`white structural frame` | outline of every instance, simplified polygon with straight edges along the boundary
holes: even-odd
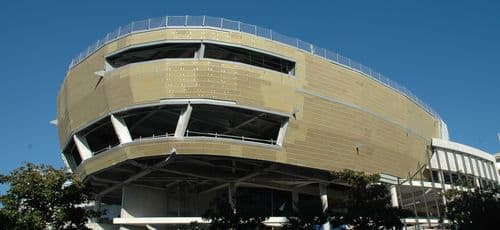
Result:
[[[417,229],[425,225],[431,227],[450,223],[446,219],[446,205],[447,201],[443,192],[452,189],[462,191],[473,191],[498,186],[499,182],[497,173],[494,172],[499,169],[495,166],[495,157],[488,153],[473,147],[443,139],[433,138],[427,152],[428,153],[426,165],[418,164],[416,173],[411,176],[409,172],[407,179],[402,179],[388,175],[381,174],[381,182],[390,184],[391,202],[392,205],[413,210],[415,218],[408,218],[403,220],[405,225],[414,225]],[[466,177],[467,184],[455,183],[455,177],[459,180],[463,179]],[[424,172],[429,169],[428,174],[430,181],[425,180]],[[424,212],[426,216],[419,216],[417,210]],[[444,222],[438,223],[438,218],[444,218]],[[431,207],[433,207],[437,213],[431,212]],[[407,195],[403,200],[403,192]],[[437,175],[432,172],[433,170]]]
[[[157,103],[140,105],[115,111],[94,120],[78,130],[71,136],[76,146],[82,162],[94,156],[94,154],[90,148],[85,137],[78,134],[78,133],[96,122],[109,116],[115,133],[118,138],[120,143],[116,146],[107,149],[107,151],[138,142],[142,142],[151,138],[149,138],[136,140],[132,139],[129,128],[124,120],[114,115],[128,110],[139,108],[143,108],[164,105],[186,105],[179,116],[174,135],[173,137],[164,136],[165,138],[182,139],[186,138],[204,140],[215,140],[234,141],[238,143],[243,143],[269,147],[273,148],[277,147],[280,148],[283,146],[287,128],[291,115],[273,111],[266,110],[248,106],[240,105],[232,101],[217,100],[213,99],[195,98],[193,99],[164,99]],[[287,119],[281,123],[275,144],[271,144],[252,142],[252,138],[247,138],[247,141],[234,139],[223,138],[223,135],[217,137],[189,136],[184,134],[186,134],[192,110],[192,104],[204,104],[238,108],[250,110],[282,116]],[[70,160],[62,153],[63,160],[67,162]],[[66,147],[69,143],[69,139],[65,146]]]
[[[93,155],[91,150],[85,137],[80,135],[76,135],[73,135],[73,139],[79,153],[82,160],[82,162],[92,157]]]
[[[113,114],[111,114],[110,117],[114,130],[121,144],[132,142],[132,138],[129,130],[123,118],[118,118]]]
[[[192,111],[192,107],[190,103],[189,103],[185,106],[187,107],[183,109],[178,119],[178,120],[174,136],[178,138],[183,137],[185,135],[188,125],[191,115]]]
[[[455,172],[474,176],[476,185],[481,186],[481,179],[492,181],[499,183],[497,170],[495,166],[495,156],[476,148],[462,144],[446,140],[435,138],[432,139],[433,154],[430,161],[434,166],[429,165],[429,169],[434,169],[439,171],[440,181],[444,176],[443,169],[447,172],[452,184],[453,184],[453,178],[450,173]]]

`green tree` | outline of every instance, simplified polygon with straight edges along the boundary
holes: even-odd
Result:
[[[234,210],[229,202],[227,193],[225,193],[221,196],[215,198],[211,203],[211,208],[203,214],[203,218],[211,220],[210,229],[215,230],[224,230],[229,229],[248,230],[263,229],[264,226],[262,222],[266,220],[270,215],[264,211],[263,203],[258,197],[248,192],[239,192],[235,194],[235,199]]]
[[[499,225],[498,216],[500,212],[500,202],[498,198],[499,197],[498,188],[490,190],[460,191],[454,190],[448,190],[445,194],[447,201],[447,218],[451,221],[454,228],[463,229],[497,229]]]
[[[285,229],[313,229],[313,227],[329,221],[332,227],[338,227],[342,225],[348,225],[355,229],[363,230],[368,229],[401,228],[403,224],[400,219],[410,215],[409,211],[404,210],[390,206],[390,194],[386,185],[379,183],[379,175],[370,175],[360,172],[349,170],[344,170],[339,172],[332,172],[333,178],[345,184],[348,188],[344,192],[344,199],[336,203],[334,207],[325,213],[321,212],[319,202],[307,201],[310,204],[303,204],[302,200],[297,206],[297,210],[286,216],[289,222],[285,225]]]
[[[89,198],[88,191],[82,182],[61,170],[45,165],[37,165],[30,163],[26,164],[14,170],[8,175],[0,175],[0,183],[10,185],[9,189],[6,194],[0,196],[0,229],[45,229],[49,227],[56,229],[86,229],[85,224],[88,218],[96,216],[96,213],[77,206],[80,204],[87,202]]]
[[[348,189],[346,192],[346,199],[342,203],[336,206],[347,210],[347,213],[333,213],[335,219],[344,224],[350,225],[355,229],[364,229],[397,228],[401,228],[403,224],[400,219],[411,215],[408,211],[395,207],[391,207],[390,199],[390,194],[387,186],[379,182],[380,176],[377,174],[370,175],[360,172],[349,170],[342,170],[344,171],[334,173],[334,177],[348,184]]]
[[[283,227],[284,230],[305,230],[314,229],[315,226],[319,226],[328,221],[332,222],[331,218],[332,216],[330,212],[323,213],[319,199],[317,200],[299,200],[295,205],[294,203],[295,208],[288,212],[284,213],[288,221]]]

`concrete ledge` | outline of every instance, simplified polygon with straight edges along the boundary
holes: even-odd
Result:
[[[432,182],[416,180],[411,180],[411,184],[410,181],[406,181],[400,184],[401,186],[416,187],[432,188],[439,189],[443,189],[443,184],[442,186],[441,182],[434,182],[434,185]],[[455,190],[466,191],[474,191],[474,189],[472,188],[466,188],[466,187],[449,184],[444,184],[444,190],[457,189]]]
[[[417,222],[420,224],[424,225],[429,223],[433,225],[439,224],[439,222],[440,220],[436,218],[427,219],[425,218],[405,218],[407,219],[402,219],[402,222],[408,224],[416,224]],[[445,224],[449,224],[449,220],[445,219],[444,219],[442,223]]]
[[[201,217],[138,217],[136,218],[114,218],[113,221],[114,224],[127,225],[175,225],[184,224],[186,225],[195,222],[202,224],[208,224],[212,222]],[[286,217],[270,217],[263,223],[267,226],[279,227],[288,221]]]

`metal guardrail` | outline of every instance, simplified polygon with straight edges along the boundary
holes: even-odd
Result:
[[[351,59],[304,41],[284,35],[272,30],[241,22],[216,17],[204,16],[164,16],[166,17],[153,18],[132,22],[124,26],[121,26],[90,46],[71,61],[69,68],[70,69],[77,65],[100,48],[107,44],[130,34],[137,33],[165,28],[197,28],[202,27],[220,29],[245,33],[272,40],[287,45],[291,46],[323,58],[331,62],[364,74],[369,77],[399,92],[420,106],[437,119],[441,119],[439,114],[404,87],[368,67],[361,64]]]
[[[263,139],[240,136],[231,135],[216,133],[205,132],[201,132],[186,130],[184,137],[209,137],[225,139],[231,139],[243,141],[254,142],[273,145],[277,145],[277,140],[271,139]],[[133,142],[139,142],[164,138],[175,137],[174,133],[166,133],[162,135],[155,135],[144,137],[140,136],[133,139]],[[121,144],[117,144],[115,145],[111,145],[92,152],[92,155],[96,155],[109,150]]]
[[[229,135],[225,134],[215,133],[205,132],[201,132],[186,130],[185,137],[211,137],[218,138],[233,139],[243,141],[257,142],[262,143],[274,145],[277,144],[276,140],[272,139],[264,139],[254,138],[242,136]]]

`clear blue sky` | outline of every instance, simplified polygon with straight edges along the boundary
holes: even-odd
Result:
[[[500,130],[500,5],[498,1],[485,2],[481,1],[386,1],[265,1],[55,1],[30,1],[12,0],[2,2],[0,10],[1,28],[0,36],[1,118],[0,140],[1,148],[0,173],[6,173],[26,161],[62,166],[56,128],[48,123],[56,117],[56,97],[70,60],[90,44],[119,26],[135,20],[168,15],[207,15],[224,17],[266,27],[340,53],[373,68],[405,86],[440,113],[447,123],[453,140],[480,148],[489,152],[500,152],[500,142],[495,137]]]

